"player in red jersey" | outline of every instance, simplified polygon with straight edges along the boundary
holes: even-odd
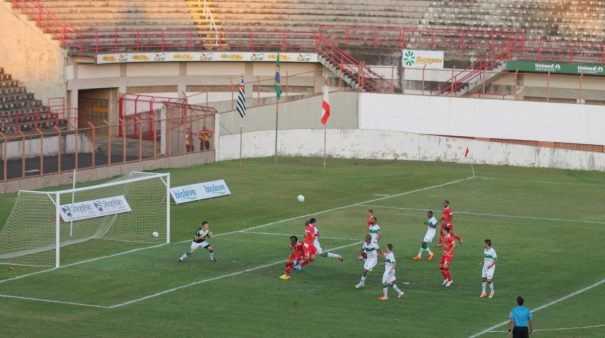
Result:
[[[314,225],[307,221],[305,223],[305,236],[303,250],[304,248],[304,259],[301,265],[303,267],[307,265],[315,260],[316,249],[314,245],[314,241],[316,236],[315,229]]]
[[[285,273],[279,277],[283,280],[290,279],[290,275],[292,268],[299,262],[303,260],[304,254],[304,243],[298,241],[297,236],[290,236],[290,246],[292,251],[285,265]]]
[[[458,242],[462,244],[463,240],[460,236],[454,233],[453,224],[453,211],[450,205],[449,200],[445,200],[443,204],[443,208],[441,220],[441,229],[438,244],[439,245],[443,244],[443,231],[446,226],[449,228],[451,233]]]
[[[442,231],[442,235],[444,236],[444,249],[440,261],[440,268],[442,275],[444,279],[442,286],[446,287],[450,287],[453,283],[452,276],[449,266],[453,260],[455,256],[455,252],[456,244],[455,239],[449,227],[445,226]]]

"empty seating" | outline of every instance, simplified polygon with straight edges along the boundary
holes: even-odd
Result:
[[[47,129],[55,127],[65,128],[67,124],[65,120],[60,119],[58,115],[50,112],[49,108],[43,106],[40,100],[36,100],[33,94],[26,92],[25,88],[20,86],[18,81],[12,79],[11,74],[6,74],[2,68],[0,68],[0,132],[7,134],[15,133],[19,131],[23,132],[34,131],[38,128],[41,129]]]

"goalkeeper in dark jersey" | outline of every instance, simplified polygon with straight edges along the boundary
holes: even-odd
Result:
[[[191,244],[189,252],[184,253],[178,260],[178,262],[182,262],[190,255],[195,251],[200,248],[208,250],[210,257],[210,261],[217,261],[215,260],[213,247],[208,243],[208,239],[211,237],[212,233],[209,229],[209,224],[207,221],[203,221],[201,227],[196,230],[195,235]]]

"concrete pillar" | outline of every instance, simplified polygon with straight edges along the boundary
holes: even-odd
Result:
[[[69,129],[77,128],[78,126],[77,122],[78,114],[78,101],[79,93],[78,89],[72,89],[67,92],[67,111],[68,117],[67,115],[69,125],[68,126]]]

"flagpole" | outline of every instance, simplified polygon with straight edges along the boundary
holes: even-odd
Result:
[[[324,149],[323,166],[324,172],[326,171],[327,153],[327,125],[324,125]]]
[[[279,97],[276,97],[275,114],[275,143],[274,160],[274,164],[277,164],[278,148],[278,125],[279,105]]]
[[[244,167],[243,166],[242,161],[242,155],[243,139],[242,141],[243,134],[242,119],[240,119],[240,154],[239,152],[240,168]]]

